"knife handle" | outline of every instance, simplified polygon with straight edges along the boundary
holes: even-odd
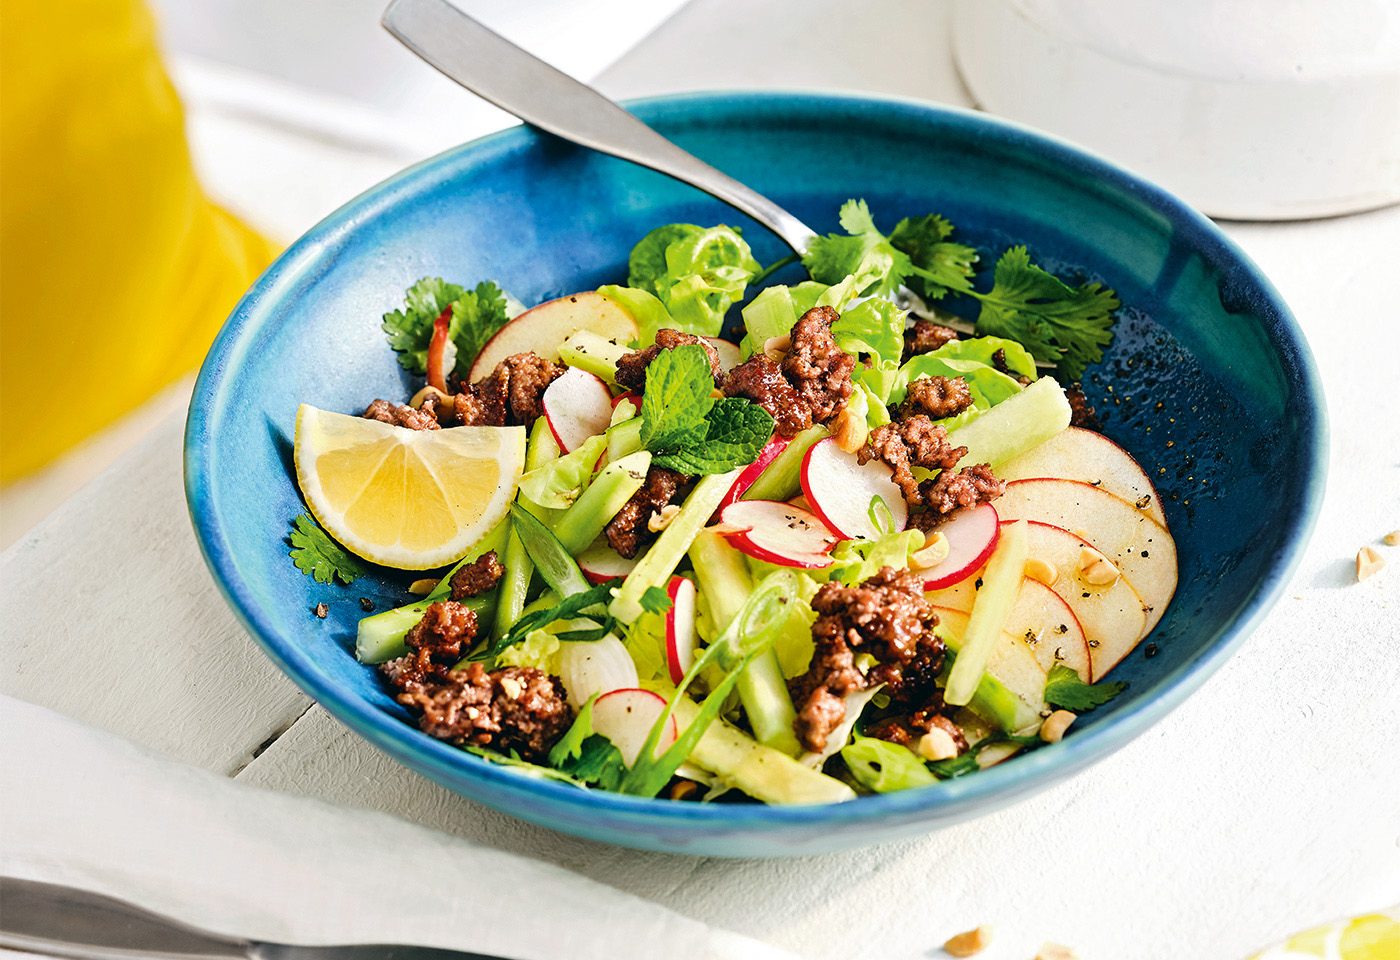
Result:
[[[77,960],[220,960],[245,960],[250,954],[251,942],[198,930],[117,899],[71,887],[0,876],[0,947]]]

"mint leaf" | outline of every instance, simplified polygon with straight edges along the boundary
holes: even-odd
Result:
[[[977,332],[1014,339],[1023,344],[1036,359],[1058,364],[1066,378],[1080,380],[1087,365],[1102,360],[1104,346],[1112,342],[1113,311],[1121,305],[1114,292],[1093,283],[1072,288],[1031,262],[1025,246],[1008,249],[995,265],[993,290],[985,294],[973,293],[983,304],[977,322]]]
[[[649,586],[643,593],[639,601],[641,607],[648,613],[662,614],[668,611],[672,605],[672,601],[665,590],[656,586]]]
[[[309,514],[303,514],[292,520],[293,529],[288,539],[292,547],[290,554],[297,568],[320,583],[327,584],[338,578],[346,586],[369,572],[369,566],[363,560],[347,551],[320,528]]]
[[[1044,700],[1050,705],[1078,713],[1093,709],[1110,701],[1127,687],[1127,682],[1115,682],[1088,684],[1081,681],[1075,670],[1062,664],[1055,664],[1049,672],[1043,696]]]
[[[405,293],[405,309],[384,314],[381,326],[392,349],[399,354],[398,361],[403,368],[420,376],[426,374],[426,358],[436,318],[451,306],[464,292],[462,287],[437,278],[424,277],[414,284]]]
[[[473,290],[462,293],[451,303],[452,315],[449,327],[449,337],[457,350],[452,376],[459,380],[467,379],[472,365],[486,344],[508,321],[505,293],[493,281],[483,281]]]
[[[710,396],[714,389],[714,381],[706,352],[700,344],[687,344],[674,349],[661,351],[646,368],[646,384],[641,407],[642,424],[639,436],[644,447],[654,452],[690,446],[703,442],[708,428],[705,418],[716,401]]]
[[[704,436],[696,442],[653,454],[653,463],[688,474],[710,474],[723,473],[756,460],[775,430],[775,421],[766,410],[747,400],[739,398],[723,398],[713,403],[706,419]]]

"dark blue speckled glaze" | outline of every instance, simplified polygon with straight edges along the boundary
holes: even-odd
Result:
[[[838,205],[850,196],[864,197],[887,230],[901,216],[940,210],[986,252],[1017,242],[1062,273],[1107,282],[1127,305],[1114,345],[1085,382],[1110,434],[1156,478],[1180,551],[1181,587],[1151,639],[1160,652],[1149,660],[1140,646],[1112,675],[1131,683],[1128,692],[1077,725],[1066,740],[968,778],[830,807],[686,804],[624,797],[526,778],[417,733],[350,652],[362,595],[385,607],[404,601],[409,574],[378,575],[348,588],[318,585],[287,559],[287,523],[303,510],[289,458],[297,403],[353,413],[378,396],[401,399],[411,392],[377,325],[419,276],[440,275],[466,284],[493,277],[527,304],[624,278],[629,247],[658,224],[679,221],[740,223],[763,262],[787,252],[766,231],[697,191],[640,168],[515,127],[413,167],[347,204],[291,247],[246,295],[220,334],[200,374],[186,429],[186,488],[197,537],[220,589],[257,642],[286,673],[344,723],[409,767],[465,796],[551,828],[637,848],[723,856],[797,855],[840,849],[937,829],[1005,806],[1058,782],[1122,746],[1178,704],[1220,666],[1276,601],[1311,532],[1324,487],[1326,427],[1322,393],[1308,348],[1281,298],[1253,264],[1208,221],[1156,187],[1066,144],[983,115],[912,102],[812,94],[692,94],[641,102],[632,109],[666,136],[776,200],[820,231],[835,229]],[[324,622],[310,612],[322,600],[332,611]]]

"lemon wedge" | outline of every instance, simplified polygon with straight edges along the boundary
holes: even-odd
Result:
[[[524,427],[462,427],[418,432],[368,419],[329,412],[302,404],[296,418],[294,460],[299,486],[314,517],[332,536],[352,552],[372,562],[401,569],[422,570],[444,565],[459,559],[506,515],[524,466],[526,435]]]

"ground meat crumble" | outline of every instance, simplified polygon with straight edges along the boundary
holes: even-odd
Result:
[[[928,506],[927,512],[911,516],[910,524],[926,531],[933,528],[953,511],[993,500],[1005,492],[1005,483],[996,478],[987,464],[968,466],[954,474],[953,469],[967,452],[967,447],[954,446],[948,441],[946,428],[921,413],[871,430],[866,446],[857,453],[861,465],[877,458],[894,470],[892,479],[900,488],[909,506]],[[912,472],[912,466],[941,471],[936,478],[920,482]]]
[[[648,522],[651,516],[675,500],[680,489],[691,478],[667,468],[652,465],[642,486],[623,506],[605,528],[604,532],[610,546],[621,556],[628,559],[634,558],[643,546],[657,536],[648,529]]]
[[[421,410],[405,405],[397,405],[382,399],[375,399],[362,414],[364,418],[414,430],[436,430],[440,427],[432,408]]]
[[[471,385],[463,384],[460,391],[453,399],[450,419],[453,424],[480,426],[530,426],[542,413],[542,395],[552,381],[564,373],[565,367],[542,358],[530,351],[508,357],[499,363],[489,376]]]
[[[1031,378],[1017,373],[1010,368],[1007,362],[1004,348],[999,348],[991,354],[992,366],[998,371],[1013,378],[1023,387],[1029,385]]]
[[[501,752],[518,752],[523,759],[540,763],[573,720],[559,680],[531,667],[509,667],[489,672],[478,662],[459,670],[452,667],[470,648],[478,627],[475,612],[452,600],[429,604],[423,619],[404,638],[412,653],[380,666],[381,673],[396,695],[395,699],[412,713],[425,733],[458,745],[488,746]]]
[[[907,361],[911,356],[932,352],[946,344],[959,339],[959,332],[949,327],[940,325],[925,319],[916,319],[913,324],[905,333],[905,345],[903,359]]]
[[[922,579],[906,571],[885,567],[857,587],[848,587],[838,582],[823,584],[811,602],[819,615],[812,628],[815,650],[808,672],[791,682],[798,713],[794,728],[803,747],[817,753],[825,748],[828,735],[845,717],[844,696],[879,683],[887,683],[892,696],[925,696],[942,664],[943,644],[933,630],[939,620],[924,596]],[[866,676],[854,664],[856,653],[869,653],[881,662]]]
[[[761,353],[733,369],[725,379],[723,389],[727,396],[746,398],[761,406],[775,418],[777,435],[790,437],[815,423],[829,423],[844,409],[853,389],[851,377],[857,359],[840,349],[831,333],[831,325],[840,316],[830,307],[818,307],[806,312],[791,329],[789,349],[780,364]]]
[[[1095,431],[1101,431],[1101,424],[1097,417],[1095,408],[1092,406],[1079,383],[1074,383],[1065,388],[1065,394],[1071,408],[1071,426],[1079,427]]]
[[[646,367],[664,350],[670,350],[683,345],[700,345],[705,351],[717,386],[723,378],[717,351],[715,347],[700,337],[667,328],[658,330],[654,346],[625,354],[618,360],[615,378],[616,383],[636,392],[641,392],[645,389]]]
[[[906,418],[922,413],[935,421],[953,416],[972,406],[973,399],[969,385],[962,377],[927,376],[916,379],[909,383],[905,402],[902,409],[902,416]]]
[[[474,561],[459,568],[450,577],[451,599],[457,601],[482,594],[496,587],[504,573],[504,569],[499,562],[495,551],[488,551]]]

